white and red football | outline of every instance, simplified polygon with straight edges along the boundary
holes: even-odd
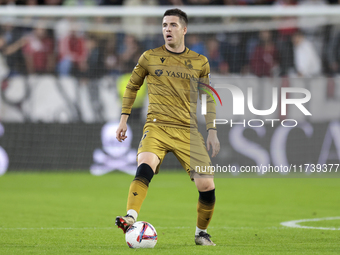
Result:
[[[125,237],[127,245],[131,248],[154,248],[157,242],[157,233],[155,229],[150,223],[143,221],[138,221],[131,225],[126,232]]]

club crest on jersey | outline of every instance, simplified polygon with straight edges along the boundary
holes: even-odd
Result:
[[[157,69],[156,71],[155,69],[155,73],[157,76],[161,76],[163,74],[163,70],[159,69]]]
[[[185,66],[189,69],[193,69],[193,65],[191,64],[191,60],[186,60],[185,62]]]
[[[163,57],[161,58],[160,59],[162,63],[165,61],[165,58]]]

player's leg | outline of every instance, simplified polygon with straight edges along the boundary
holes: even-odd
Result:
[[[199,245],[216,245],[210,240],[210,236],[207,232],[207,229],[214,211],[215,199],[215,188],[213,176],[213,173],[209,171],[202,173],[195,172],[199,169],[209,169],[210,163],[210,158],[207,152],[203,138],[197,129],[186,130],[184,129],[179,129],[173,134],[176,139],[176,135],[181,138],[176,140],[176,149],[174,153],[183,167],[194,181],[199,192],[199,197],[197,207],[197,223],[195,235],[195,242]],[[195,169],[197,165],[198,169]]]
[[[132,225],[136,220],[143,202],[146,196],[149,184],[155,173],[158,173],[159,167],[166,154],[169,149],[167,146],[168,141],[166,132],[165,132],[164,128],[153,125],[144,125],[144,133],[140,142],[138,150],[138,157],[137,155],[138,166],[135,177],[130,186],[127,204],[127,216],[118,216],[116,219],[116,225],[126,231],[130,225]]]
[[[124,231],[124,234],[129,226],[133,224],[136,220],[143,202],[146,197],[149,184],[155,172],[160,161],[157,155],[151,152],[143,152],[138,155],[138,165],[135,177],[130,186],[127,203],[127,216],[118,216],[116,219],[116,225]]]
[[[138,166],[137,171],[135,177],[130,186],[128,197],[127,206],[127,211],[129,215],[133,216],[136,220],[141,207],[144,200],[146,196],[149,185],[156,171],[158,165],[160,161],[157,155],[151,152],[143,152],[138,155]]]
[[[195,240],[196,244],[201,245],[216,245],[210,240],[210,236],[207,232],[207,229],[212,217],[214,211],[215,201],[215,188],[214,181],[213,177],[207,176],[202,177],[196,173],[194,180],[199,193],[199,197],[197,205],[197,223],[195,235]]]

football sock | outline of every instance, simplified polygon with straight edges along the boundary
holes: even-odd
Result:
[[[135,210],[131,209],[127,211],[127,215],[132,216],[136,222],[137,220],[138,214]]]
[[[200,231],[201,233],[202,231],[207,233],[207,229],[201,229],[197,227],[196,228],[195,235],[199,235]]]
[[[148,164],[142,163],[142,164],[138,166],[137,170],[136,175],[130,186],[128,197],[127,206],[127,211],[132,210],[136,211],[138,215],[143,202],[147,194],[148,187],[151,180],[154,174],[153,170],[152,169]]]
[[[215,199],[215,189],[212,190],[204,192],[199,192],[199,198],[197,206],[197,213],[198,211],[197,218],[197,227],[202,230],[206,230],[209,224],[212,217],[214,211]]]

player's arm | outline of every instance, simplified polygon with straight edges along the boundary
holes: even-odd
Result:
[[[205,115],[206,127],[208,134],[207,140],[206,143],[207,149],[209,152],[211,147],[212,151],[212,157],[215,157],[218,153],[220,149],[220,144],[217,135],[217,130],[215,126],[214,128],[214,119],[216,119],[216,110],[214,101],[208,94],[207,97],[207,114]],[[199,94],[201,99],[202,94],[207,94],[203,90],[199,89]],[[206,86],[205,90],[208,90],[212,95],[212,91],[208,88]]]
[[[208,87],[203,85],[204,84],[199,84],[199,87],[203,89],[198,89],[199,93],[199,97],[202,103],[202,95],[205,94],[206,94],[206,109],[207,111],[205,117],[206,125],[206,129],[208,132],[211,128],[212,129],[216,130],[216,127],[214,125],[214,119],[216,119],[216,109],[214,100],[211,96],[209,96],[214,94],[213,93]],[[210,85],[209,84],[209,79],[201,79],[202,83]],[[209,95],[206,91],[207,91],[211,94]]]
[[[124,141],[127,137],[125,134],[126,134],[127,128],[127,122],[129,115],[125,114],[122,114],[121,117],[119,125],[116,131],[116,139],[120,142]]]
[[[127,130],[127,121],[129,116],[131,112],[132,106],[136,98],[138,91],[143,84],[145,78],[148,74],[147,68],[148,64],[148,60],[146,54],[147,53],[143,53],[133,71],[130,78],[123,96],[122,103],[122,109],[120,123],[117,129],[116,134],[116,139],[120,142],[126,139],[127,137],[125,134]]]
[[[218,153],[220,149],[220,143],[217,136],[217,130],[215,129],[211,129],[209,130],[208,130],[207,145],[207,150],[209,151],[211,147],[212,149],[212,157],[215,157]]]
[[[216,111],[215,104],[212,98],[208,95],[207,96],[207,113],[205,116],[206,126],[208,134],[207,141],[206,140],[207,149],[209,152],[211,147],[212,151],[212,157],[215,157],[218,153],[220,149],[220,144],[217,135],[217,130],[213,123],[214,123],[214,119],[216,119]],[[202,95],[207,93],[205,92],[200,89],[199,88],[200,99]],[[213,93],[207,88],[204,89],[207,90],[211,93]]]
[[[206,93],[207,108],[207,112],[205,116],[206,126],[206,130],[215,129],[216,131],[216,127],[214,125],[214,119],[216,119],[216,112],[215,103],[213,97],[209,95],[213,95],[213,93],[209,88],[208,86],[211,86],[210,79],[210,68],[208,60],[206,57],[203,57],[202,62],[202,69],[200,77],[200,83],[198,84],[199,90],[198,88],[200,100],[201,98],[202,100],[202,95]]]
[[[207,97],[207,114],[205,115],[206,127],[208,134],[207,140],[206,143],[207,149],[209,152],[211,147],[212,151],[212,157],[215,157],[218,153],[220,149],[220,144],[217,135],[217,130],[215,126],[214,125],[214,119],[216,119],[216,109],[214,101],[208,94]],[[203,83],[210,85],[210,67],[207,59],[205,57],[202,67],[202,74],[201,78],[203,81]],[[203,90],[199,89],[199,95],[201,99],[202,95],[202,94],[206,94],[208,93]],[[204,89],[208,91],[212,94],[212,92],[206,85]],[[199,86],[205,86],[201,84],[200,84]]]

